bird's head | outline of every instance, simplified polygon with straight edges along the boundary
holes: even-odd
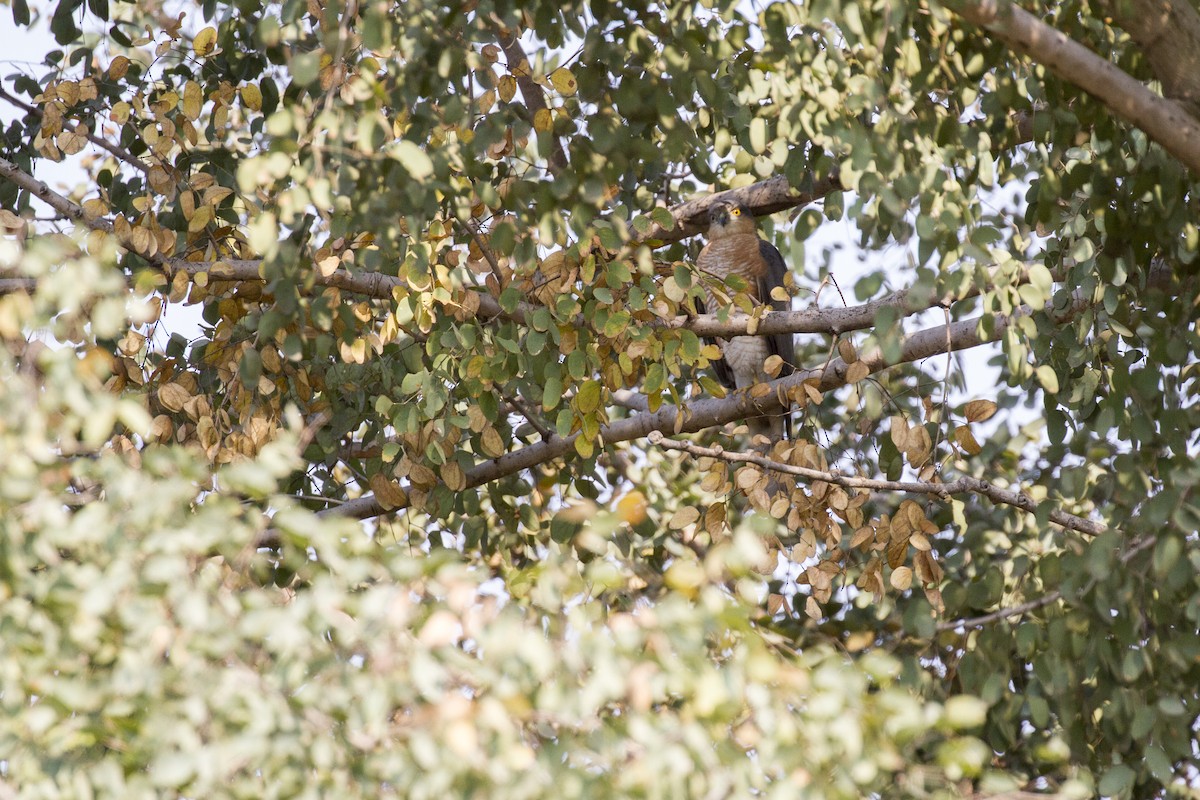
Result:
[[[713,206],[709,211],[709,237],[741,233],[756,233],[755,219],[752,213],[744,206],[739,203],[720,203]]]

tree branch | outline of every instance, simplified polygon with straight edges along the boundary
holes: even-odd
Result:
[[[808,481],[821,481],[849,488],[931,495],[945,499],[958,494],[973,494],[985,497],[998,504],[1014,506],[1029,513],[1037,513],[1038,502],[1023,493],[997,487],[986,481],[966,475],[945,483],[918,481],[897,481],[872,479],[831,471],[818,470],[781,463],[759,455],[737,452],[728,452],[720,447],[704,447],[690,442],[667,439],[661,432],[653,431],[648,438],[651,443],[664,449],[682,452],[699,457],[713,458],[735,463],[751,463],[773,471],[802,478]],[[1063,527],[1091,536],[1098,536],[1106,530],[1105,525],[1056,509],[1050,512],[1049,520]]]
[[[150,166],[134,156],[126,150],[89,132],[85,134],[88,141],[101,148],[120,160],[144,173],[149,173]],[[0,98],[24,110],[40,119],[43,115],[42,110],[21,100],[8,92],[0,84]],[[81,122],[78,127],[84,127]]]
[[[949,0],[947,7],[969,21],[987,30],[1014,50],[1044,65],[1057,75],[1097,97],[1116,114],[1139,128],[1183,163],[1193,174],[1200,175],[1200,124],[1178,102],[1160,96],[1110,62],[1048,25],[1008,0]]]
[[[1164,95],[1183,104],[1194,118],[1200,114],[1200,16],[1195,8],[1184,0],[1103,0],[1101,6],[1138,44],[1156,78],[1161,82]]]
[[[520,29],[497,30],[500,46],[505,55],[509,72],[514,76],[521,91],[531,125],[537,112],[548,109],[542,87],[533,79],[532,67],[519,41]],[[553,174],[562,170],[567,164],[567,156],[559,139],[551,130],[549,134],[552,144],[552,150],[549,160],[549,171]]]
[[[769,383],[770,391],[762,398],[752,398],[749,393],[739,391],[724,399],[698,399],[682,406],[666,405],[651,413],[641,413],[600,426],[599,439],[606,444],[643,438],[653,431],[676,434],[689,433],[735,421],[755,414],[780,412],[784,407],[779,398],[809,382],[824,393],[845,385],[848,365],[839,357],[818,368],[803,370]],[[980,331],[982,316],[923,330],[905,338],[899,360],[887,363],[878,349],[860,359],[873,374],[898,363],[907,363],[950,351],[967,349],[1000,338],[1013,320],[1031,313],[1028,308],[1021,308],[1008,317],[996,316],[990,336],[984,337]],[[577,433],[567,437],[555,436],[477,465],[466,473],[466,488],[472,488],[564,456],[573,451],[575,439],[581,434]],[[373,517],[388,511],[370,494],[318,513],[342,515],[363,519]],[[1078,299],[1064,310],[1048,309],[1062,322],[1079,312],[1088,305]]]
[[[857,306],[783,311],[766,311],[756,319],[746,314],[730,314],[724,322],[715,314],[698,315],[690,317],[682,316],[665,323],[665,327],[673,329],[689,329],[701,337],[726,337],[749,334],[753,325],[753,335],[771,335],[781,333],[816,333],[837,334],[874,327],[877,313],[885,308],[896,308],[906,317],[937,307],[945,307],[955,302],[972,298],[981,294],[984,288],[977,283],[960,294],[947,293],[940,296],[921,296],[920,290],[910,287]],[[989,280],[983,282],[989,287],[998,283],[999,268],[993,268],[989,273]],[[1017,284],[1029,282],[1029,271],[1027,266],[1023,266]]]
[[[976,627],[1011,617],[1024,615],[1030,611],[1049,605],[1061,599],[1063,595],[1062,590],[1053,590],[1044,596],[1018,605],[1002,608],[984,615],[939,623],[935,629],[940,632]],[[1157,543],[1157,536],[1148,536],[1134,544],[1118,558],[1121,564],[1126,565],[1139,554]],[[1091,589],[1098,580],[1094,577],[1089,580],[1082,593]]]
[[[670,209],[675,225],[669,230],[656,224],[646,233],[635,238],[633,244],[646,244],[656,247],[672,243],[706,231],[708,226],[708,212],[713,206],[734,202],[745,206],[755,216],[763,216],[783,210],[805,205],[823,198],[830,193],[844,190],[836,173],[822,178],[813,178],[808,186],[802,189],[793,187],[785,176],[779,175],[741,188],[726,190],[679,204]]]

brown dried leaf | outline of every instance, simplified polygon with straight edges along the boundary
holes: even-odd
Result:
[[[738,488],[744,491],[751,489],[758,482],[762,475],[760,471],[753,467],[743,467],[737,471],[735,478],[735,482]]]
[[[874,530],[869,527],[862,527],[855,531],[850,544],[850,548],[854,549],[872,541],[874,537]]]
[[[681,508],[674,513],[668,522],[668,527],[674,530],[678,530],[694,523],[699,519],[700,513],[698,509],[694,507],[689,506]]]
[[[807,616],[815,621],[819,621],[822,617],[822,611],[820,605],[813,596],[809,596],[806,601],[805,608],[805,612]]]
[[[392,510],[403,506],[407,498],[404,492],[395,481],[390,480],[381,473],[376,473],[369,478],[368,485],[374,493],[376,499],[385,510]]]
[[[483,430],[481,438],[481,449],[484,454],[492,458],[498,458],[504,454],[505,450],[503,441],[499,434],[494,427],[488,427]]]
[[[168,410],[176,413],[182,410],[185,403],[192,397],[185,388],[177,383],[168,383],[159,387],[157,394],[159,402]]]
[[[888,566],[894,569],[902,565],[906,558],[908,550],[908,537],[894,537],[888,543],[886,554]]]
[[[969,455],[978,455],[983,450],[967,425],[956,426],[954,435],[956,443]]]
[[[442,480],[451,491],[460,492],[466,488],[466,481],[464,473],[458,463],[452,460],[445,463],[441,468],[440,472]]]
[[[906,451],[909,427],[905,418],[899,415],[895,415],[890,418],[890,435],[893,443],[897,449],[902,452]]]
[[[982,422],[992,417],[997,412],[997,404],[990,400],[975,400],[967,403],[964,409],[964,415],[969,423]]]
[[[704,526],[705,530],[710,536],[714,536],[724,530],[726,519],[726,508],[724,503],[717,503],[709,506],[705,513],[705,517]]]
[[[843,338],[838,343],[838,352],[842,359],[848,364],[855,364],[858,360],[858,354],[851,340],[847,338]]]
[[[846,381],[850,384],[854,384],[868,377],[871,373],[870,369],[865,362],[857,361],[849,365],[846,374]]]
[[[413,463],[408,471],[409,479],[416,485],[423,487],[432,487],[436,485],[438,481],[437,476],[429,467],[419,463]]]

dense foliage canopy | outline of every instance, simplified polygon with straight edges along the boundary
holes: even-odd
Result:
[[[1190,0],[1123,0],[1015,5],[1006,0],[552,3],[290,0],[277,4],[10,0],[15,36],[46,28],[58,43],[39,65],[10,65],[0,85],[8,123],[0,158],[0,797],[719,797],[1196,796],[1200,686],[1199,404],[1200,12]],[[695,268],[709,208],[733,200],[747,206],[788,263],[792,311],[770,311]],[[794,332],[799,370],[750,391],[726,392],[710,373],[718,335]],[[741,421],[751,408],[794,415],[793,439],[753,442]],[[706,283],[729,307],[697,314]]]

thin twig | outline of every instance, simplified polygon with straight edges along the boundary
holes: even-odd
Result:
[[[120,160],[144,173],[149,173],[150,166],[134,156],[126,150],[104,139],[87,132],[85,135],[88,141],[108,152]],[[41,118],[43,114],[42,110],[21,100],[8,92],[0,85],[0,98],[24,110],[31,115]],[[79,123],[79,128],[84,128],[83,123]]]
[[[1037,512],[1038,503],[1026,494],[1000,488],[977,478],[964,476],[946,483],[922,481],[897,481],[873,479],[785,464],[755,454],[725,451],[722,447],[704,447],[690,442],[666,438],[661,432],[656,431],[649,434],[648,438],[651,443],[664,449],[688,453],[695,456],[713,458],[735,463],[750,463],[777,472],[803,478],[809,481],[822,481],[848,488],[930,495],[945,498],[959,494],[975,494],[983,496],[998,504],[1011,505],[1030,513]],[[1098,536],[1106,530],[1105,525],[1056,509],[1050,512],[1049,519],[1060,526],[1091,536]]]
[[[1015,616],[1023,615],[1031,611],[1051,604],[1062,598],[1063,594],[1061,590],[1054,590],[1043,597],[1010,607],[1002,608],[984,615],[939,623],[935,629],[939,632],[975,627]],[[1131,546],[1119,559],[1122,565],[1127,564],[1140,553],[1156,544],[1157,536],[1147,536]],[[1080,594],[1084,594],[1096,585],[1098,579],[1094,575],[1085,585]]]

